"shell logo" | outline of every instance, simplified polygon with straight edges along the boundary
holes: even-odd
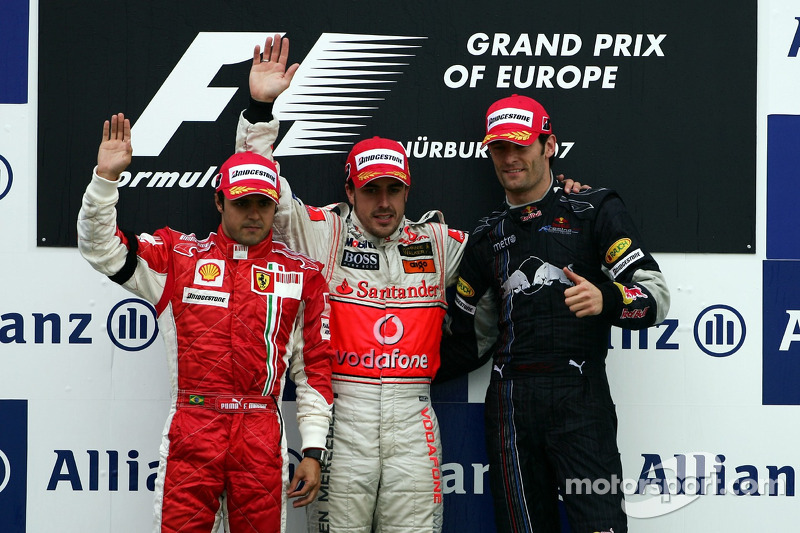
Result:
[[[206,263],[200,268],[199,273],[203,281],[214,281],[221,273],[219,266],[215,264],[211,263]]]

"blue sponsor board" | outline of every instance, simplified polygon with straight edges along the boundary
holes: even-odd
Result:
[[[764,405],[800,405],[800,329],[800,284],[790,281],[800,279],[800,261],[764,261],[763,266],[763,348],[762,397]]]
[[[4,533],[26,533],[27,459],[27,400],[0,400],[0,458],[0,530]]]
[[[0,76],[0,104],[14,104],[27,103],[28,67],[29,5],[29,0],[3,0],[0,10],[0,63],[2,70],[2,76]]]
[[[767,259],[800,259],[800,242],[795,229],[800,226],[800,212],[797,208],[796,197],[789,192],[796,190],[798,182],[798,169],[800,165],[800,116],[786,115],[769,115],[768,120],[767,203]]]

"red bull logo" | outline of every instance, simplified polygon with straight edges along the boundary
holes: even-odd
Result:
[[[630,287],[627,287],[619,283],[614,283],[619,289],[622,295],[623,303],[627,305],[631,303],[635,300],[639,298],[648,298],[647,296],[638,286],[634,285]]]

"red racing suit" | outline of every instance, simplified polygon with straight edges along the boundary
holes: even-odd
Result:
[[[348,204],[340,203],[322,208],[310,207],[294,196],[287,181],[281,177],[281,198],[274,224],[276,238],[324,263],[323,273],[330,291],[331,312],[330,321],[333,361],[334,418],[329,441],[331,461],[323,467],[321,494],[309,513],[309,531],[388,532],[440,532],[442,513],[441,449],[438,422],[430,403],[430,383],[439,366],[439,346],[446,307],[445,288],[454,284],[467,239],[465,232],[449,229],[439,212],[428,212],[417,223],[404,219],[392,235],[382,240],[366,233]],[[278,129],[278,120],[252,124],[242,115],[237,134],[237,151],[250,150],[269,157]]]
[[[331,357],[327,331],[327,291],[320,264],[272,240],[272,233],[259,245],[247,247],[228,239],[220,229],[203,240],[167,228],[137,236],[121,232],[116,226],[117,184],[94,175],[85,193],[78,222],[79,250],[93,267],[155,306],[170,368],[172,404],[163,435],[156,489],[155,531],[216,532],[220,521],[229,522],[231,532],[276,532],[285,530],[289,459],[280,408],[287,370],[297,386],[297,416],[303,448],[324,448],[329,427],[332,398],[330,381]]]

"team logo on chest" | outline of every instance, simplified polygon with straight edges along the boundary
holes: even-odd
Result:
[[[542,213],[539,208],[535,206],[529,205],[522,209],[520,213],[520,222],[526,222],[535,218],[541,217]]]
[[[253,277],[254,287],[255,292],[271,293],[273,284],[272,281],[272,277],[270,273],[259,269],[254,269]]]
[[[266,268],[253,265],[251,273],[251,290],[256,293],[266,295],[272,295],[285,298],[300,299],[302,294],[303,272],[288,272],[281,270],[281,266],[273,263],[269,263]]]

